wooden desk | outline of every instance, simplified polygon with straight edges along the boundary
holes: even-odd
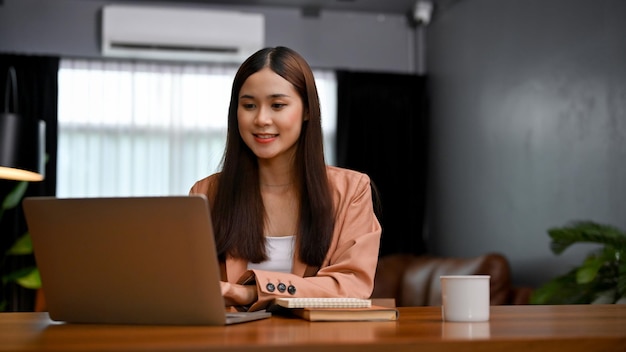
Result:
[[[568,306],[491,306],[491,321],[484,323],[442,323],[439,307],[422,307],[400,308],[400,320],[393,322],[309,322],[303,320],[279,317],[237,325],[213,327],[83,325],[51,323],[46,313],[0,313],[0,351],[38,351],[42,350],[75,351],[99,350],[104,351],[236,351],[300,352],[305,351],[343,352],[390,351],[394,352],[411,351],[427,352],[432,351],[566,351],[570,352],[613,351],[626,351],[626,305],[574,305]]]

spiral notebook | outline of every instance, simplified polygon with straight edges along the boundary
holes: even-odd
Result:
[[[277,298],[274,300],[274,304],[286,308],[368,308],[372,305],[370,299],[347,298],[337,297],[333,297],[329,298]]]

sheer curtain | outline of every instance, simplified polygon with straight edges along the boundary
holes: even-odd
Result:
[[[238,67],[220,64],[180,64],[147,62],[74,59],[61,59],[59,72],[58,115],[59,123],[57,197],[64,197],[186,195],[193,182],[218,170],[226,139],[227,113],[232,80]],[[336,84],[334,71],[314,70],[320,95],[327,161],[334,165],[336,117]]]

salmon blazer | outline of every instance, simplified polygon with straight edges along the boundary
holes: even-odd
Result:
[[[286,273],[247,269],[248,261],[227,256],[225,263],[220,263],[222,271],[222,280],[235,283],[248,284],[255,283],[258,291],[258,301],[250,307],[250,310],[264,309],[275,297],[342,297],[369,298],[372,292],[382,229],[374,213],[370,178],[364,173],[332,166],[326,166],[335,208],[335,225],[332,241],[325,259],[321,267],[310,267],[301,261],[297,249],[294,251],[292,273]],[[190,190],[190,194],[203,194],[208,196],[217,179],[217,173],[196,182]]]

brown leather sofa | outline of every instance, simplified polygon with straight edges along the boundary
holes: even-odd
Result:
[[[508,261],[503,255],[496,253],[490,253],[480,256],[468,258],[439,257],[426,255],[396,254],[384,256],[379,259],[372,298],[378,299],[385,298],[394,298],[396,306],[441,306],[441,291],[439,279],[440,275],[490,275],[490,293],[491,305],[528,304],[532,289],[528,287],[513,287],[511,281],[511,269]]]

